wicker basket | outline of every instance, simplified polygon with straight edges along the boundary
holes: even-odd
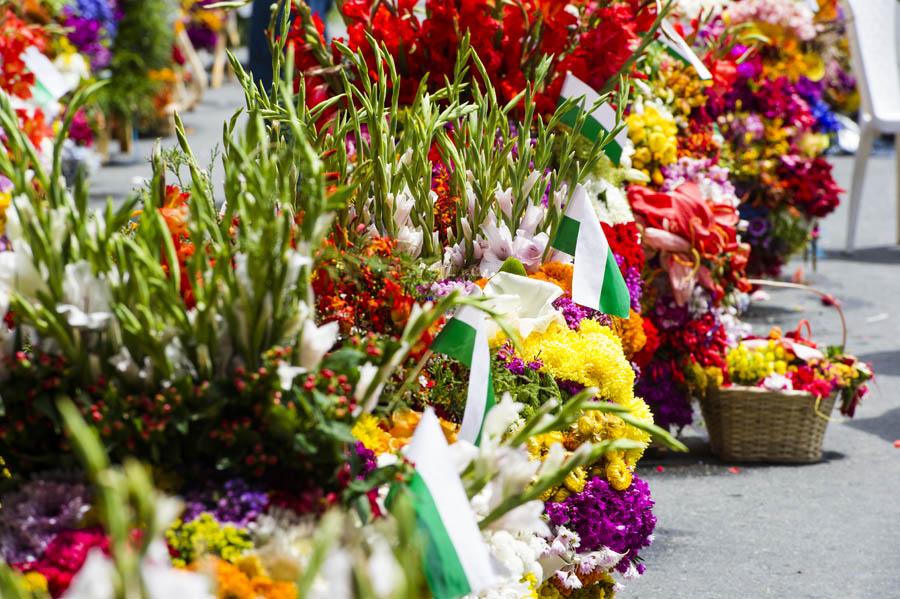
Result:
[[[834,407],[836,395],[817,400],[811,393],[792,391],[771,391],[756,387],[734,386],[710,390],[700,402],[709,435],[712,452],[722,459],[747,462],[808,463],[819,461],[822,456],[823,439],[828,422],[828,415]]]
[[[824,435],[836,400],[836,394],[817,400],[811,393],[796,391],[773,391],[762,388],[736,385],[724,388],[711,389],[699,400],[708,431],[712,453],[725,460],[750,462],[811,463],[821,460]],[[802,290],[817,294],[838,312],[842,330],[842,347],[846,345],[846,321],[839,303],[829,296],[808,286],[792,283],[752,279],[749,281],[756,285]]]

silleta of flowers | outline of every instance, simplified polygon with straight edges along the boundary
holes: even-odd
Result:
[[[245,91],[244,119],[226,123],[221,158],[225,194],[220,199],[179,129],[179,150],[153,154],[153,179],[123,205],[89,211],[87,185],[65,186],[64,165],[53,153],[74,135],[87,94],[76,93],[53,131],[15,109],[39,90],[31,67],[14,59],[45,34],[21,20],[7,21],[10,82],[0,100],[0,201],[7,207],[0,263],[4,415],[0,423],[0,458],[7,491],[0,499],[0,595],[15,597],[268,597],[607,597],[649,568],[640,554],[654,539],[654,500],[637,467],[651,439],[683,449],[666,431],[692,421],[691,396],[733,383],[842,394],[844,411],[852,415],[870,376],[866,367],[836,349],[807,360],[797,334],[754,340],[738,317],[747,300],[747,270],[771,271],[804,243],[837,199],[822,156],[830,127],[826,77],[815,78],[818,34],[826,15],[786,0],[662,4],[620,0],[553,6],[538,2],[426,2],[423,14],[410,2],[342,2],[348,37],[326,43],[320,24],[300,2],[273,13],[273,72],[285,74],[271,91],[260,90],[245,72],[236,73]],[[77,3],[65,15],[99,22],[87,48],[107,47],[116,15]],[[769,236],[752,234],[756,216],[767,222]],[[806,190],[808,176],[827,184]]]

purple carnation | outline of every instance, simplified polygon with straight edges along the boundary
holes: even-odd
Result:
[[[583,319],[590,319],[595,320],[606,326],[610,325],[610,320],[608,316],[598,311],[579,305],[574,302],[569,294],[565,294],[554,301],[553,306],[557,309],[561,311],[569,328],[573,330],[578,330]]]
[[[624,273],[624,278],[629,294],[632,309],[638,312],[641,312],[641,303],[643,284],[640,271],[635,266],[629,266]]]
[[[642,397],[650,408],[653,414],[655,423],[663,428],[682,427],[692,423],[693,415],[689,399],[684,391],[680,389],[674,378],[675,373],[670,361],[654,361],[644,367],[636,387],[636,394]]]
[[[40,558],[49,542],[61,531],[78,527],[91,506],[91,491],[87,485],[79,481],[56,478],[42,478],[29,481],[17,491],[3,497],[0,501],[0,554],[4,560],[10,563],[32,562]]]
[[[653,311],[654,316],[653,321],[657,328],[664,331],[669,331],[681,328],[687,323],[690,317],[687,305],[679,307],[672,296],[667,298],[658,300]]]
[[[376,455],[373,451],[369,449],[361,442],[357,441],[354,447],[354,450],[361,465],[361,470],[357,477],[363,479],[370,473],[376,469],[377,465]]]
[[[609,486],[608,482],[598,477],[592,478],[585,486],[584,491],[572,495],[563,501],[546,503],[546,511],[552,524],[565,527],[577,533],[580,538],[579,552],[596,551],[606,547],[626,556],[615,568],[621,572],[626,572],[633,563],[641,574],[645,567],[639,563],[638,552],[652,543],[656,519],[652,512],[653,503],[648,484],[634,475],[632,485],[624,491],[616,491]]]
[[[586,388],[583,384],[572,381],[561,379],[556,379],[557,387],[562,391],[571,395],[576,395]]]
[[[517,355],[514,348],[509,341],[499,348],[497,355],[498,359],[502,362],[506,369],[512,373],[518,375],[524,375],[527,370],[539,370],[543,365],[540,359],[527,362]]]
[[[216,488],[208,487],[205,491],[189,493],[186,498],[186,505],[182,518],[186,522],[192,521],[205,512],[212,514],[217,521],[224,523],[233,523],[240,527],[245,527],[265,511],[269,504],[268,495],[264,492],[253,489],[242,479],[233,479],[226,482],[222,488]]]

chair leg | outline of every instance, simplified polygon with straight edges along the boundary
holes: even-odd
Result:
[[[848,225],[845,251],[850,254],[853,250],[865,175],[867,165],[876,134],[875,128],[868,124],[862,124],[859,144],[854,161],[853,172],[849,196],[849,206]]]
[[[895,134],[895,180],[897,197],[897,217],[896,224],[897,244],[900,245],[900,134]]]

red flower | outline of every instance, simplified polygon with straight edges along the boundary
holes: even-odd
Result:
[[[95,527],[79,530],[69,530],[58,533],[50,542],[40,560],[33,562],[15,565],[22,572],[35,571],[43,575],[47,580],[50,593],[54,598],[59,597],[67,590],[72,580],[83,565],[91,549],[98,547],[105,553],[109,554],[109,539],[100,527]]]

